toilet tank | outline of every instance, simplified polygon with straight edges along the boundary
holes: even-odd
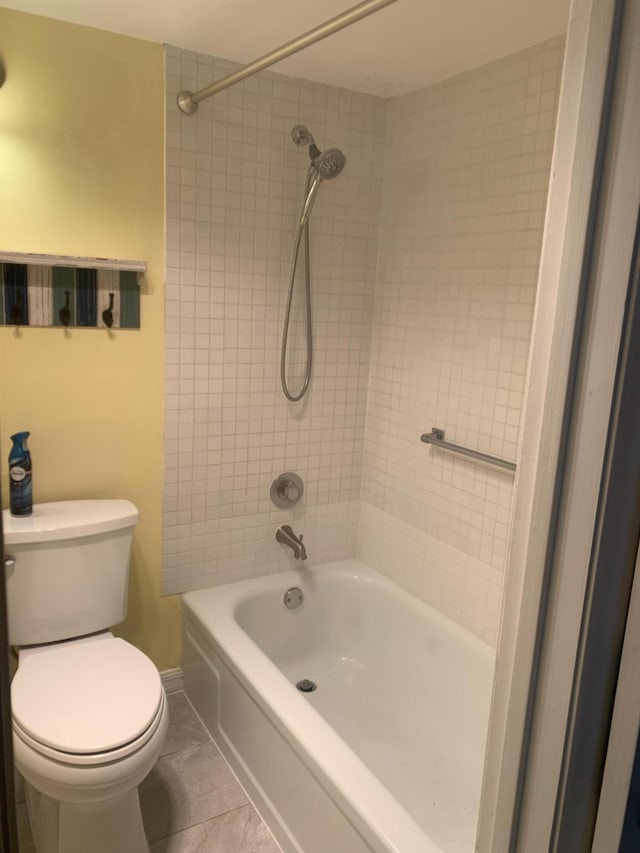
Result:
[[[31,516],[16,518],[5,509],[3,516],[5,558],[14,557],[15,562],[6,566],[8,630],[10,644],[16,646],[39,644],[68,639],[107,629],[123,620],[126,616],[130,552],[133,532],[139,516],[136,507],[128,500],[84,500],[35,504]]]

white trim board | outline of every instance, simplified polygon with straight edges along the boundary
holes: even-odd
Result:
[[[178,667],[159,672],[166,695],[183,691],[183,673],[182,668]]]
[[[606,79],[615,0],[574,0],[569,22],[541,260],[528,375],[523,434],[517,475],[511,549],[505,586],[477,842],[479,853],[506,853],[510,848],[527,716],[529,687],[533,670],[537,629],[561,448],[564,411],[581,286],[583,260],[586,249],[592,189]],[[540,834],[537,850],[547,849]]]

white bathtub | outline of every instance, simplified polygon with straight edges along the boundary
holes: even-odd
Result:
[[[285,853],[360,853],[366,851],[408,853],[473,853],[494,662],[493,649],[356,560],[349,560],[184,594],[184,689],[245,787]],[[305,600],[299,610],[288,610],[282,600],[286,589],[298,586]],[[293,686],[304,677],[317,683],[317,691],[303,694]]]

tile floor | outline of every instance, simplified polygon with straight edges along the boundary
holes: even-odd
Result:
[[[260,853],[279,853],[279,848],[251,804],[183,693],[169,694],[170,724],[164,748],[153,770],[140,786],[141,810],[151,853]],[[29,828],[23,794],[18,790],[18,817],[20,840],[20,853],[35,853]]]

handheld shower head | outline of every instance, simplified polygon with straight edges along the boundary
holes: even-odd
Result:
[[[312,160],[312,165],[316,170],[321,180],[332,179],[340,174],[346,164],[346,157],[342,151],[336,148],[332,148],[323,152],[319,152]]]
[[[280,373],[281,384],[284,395],[291,402],[298,402],[306,392],[310,381],[313,355],[309,235],[309,220],[318,191],[323,180],[334,178],[342,172],[346,163],[346,156],[338,149],[329,149],[324,152],[320,151],[308,129],[302,125],[296,125],[291,132],[292,140],[299,146],[307,146],[311,162],[308,168],[305,186],[305,198],[295,238],[281,348]],[[305,249],[305,290],[307,355],[304,378],[301,390],[297,393],[292,393],[289,389],[286,373],[287,349],[292,302],[296,277],[299,250],[303,237]]]
[[[330,179],[335,177],[341,173],[346,163],[346,158],[342,151],[336,148],[329,149],[323,152],[318,148],[312,135],[306,127],[302,125],[295,125],[291,133],[292,138],[296,145],[301,146],[308,146],[310,159],[313,167],[321,180]]]

